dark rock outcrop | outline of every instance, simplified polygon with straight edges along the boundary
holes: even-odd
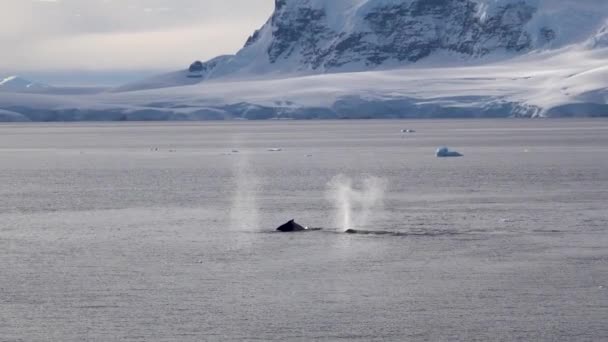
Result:
[[[371,67],[378,66],[389,60],[400,62],[415,62],[439,51],[453,52],[476,58],[496,51],[517,52],[533,49],[532,38],[525,28],[537,10],[525,1],[513,2],[502,5],[489,17],[481,17],[478,2],[471,0],[417,0],[394,4],[370,1],[368,11],[361,14],[363,18],[354,29],[337,31],[332,28],[325,8],[316,8],[301,0],[288,4],[284,1],[277,0],[275,12],[267,25],[271,25],[272,39],[267,51],[269,62],[274,63],[282,59],[297,58],[301,69],[319,69],[326,70],[354,63]],[[544,27],[541,33],[547,42],[555,39],[555,30]],[[251,40],[255,40],[255,33],[246,45],[251,45]]]
[[[199,72],[203,71],[204,64],[200,61],[196,61],[192,63],[189,68],[189,72]]]

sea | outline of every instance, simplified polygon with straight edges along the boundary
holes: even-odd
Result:
[[[608,120],[590,119],[539,120],[481,120],[290,121],[166,123],[33,123],[0,125],[0,342],[76,341],[608,341]],[[276,227],[292,219],[311,230],[292,233],[275,232]],[[457,158],[436,158],[436,149],[445,146],[464,155]]]

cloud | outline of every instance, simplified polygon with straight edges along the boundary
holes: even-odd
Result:
[[[215,25],[204,27],[174,28],[161,31],[151,31],[108,33],[94,33],[73,35],[45,40],[31,47],[28,54],[21,56],[20,63],[35,69],[41,67],[45,69],[59,69],[66,66],[77,69],[154,69],[162,66],[175,67],[182,67],[189,64],[195,59],[207,59],[220,54],[231,53],[244,41],[243,31],[229,25]],[[38,66],[39,60],[37,56],[45,56],[43,65]]]
[[[151,69],[169,69],[184,65],[194,59],[208,59],[220,54],[234,53],[243,45],[249,34],[262,25],[271,13],[274,1],[269,0],[23,0],[0,0],[2,4],[0,15],[0,45],[2,49],[0,72],[37,70],[38,71],[70,69],[102,70]]]

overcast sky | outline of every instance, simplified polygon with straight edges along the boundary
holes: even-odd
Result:
[[[73,70],[91,72],[110,71],[116,73],[144,70],[172,70],[184,66],[195,59],[207,59],[222,54],[234,53],[243,45],[249,35],[267,20],[273,9],[274,0],[0,0],[0,75],[20,73],[33,74],[53,73],[58,74]]]

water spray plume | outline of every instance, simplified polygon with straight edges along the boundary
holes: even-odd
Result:
[[[353,186],[353,180],[345,175],[338,175],[331,180],[328,184],[327,198],[333,203],[336,211],[335,222],[336,226],[344,230],[356,228],[365,228],[373,220],[374,216],[382,205],[387,186],[387,181],[377,177],[366,177],[361,183],[360,189]]]
[[[251,229],[254,227],[258,227],[259,219],[256,191],[259,185],[259,180],[253,171],[247,156],[242,153],[236,160],[233,171],[235,184],[235,191],[230,212],[231,226],[233,230]]]

